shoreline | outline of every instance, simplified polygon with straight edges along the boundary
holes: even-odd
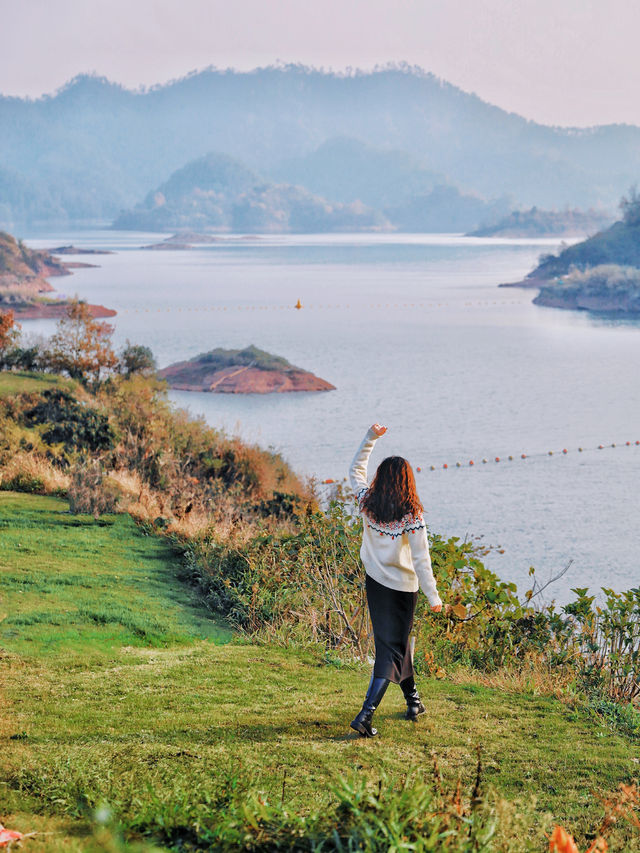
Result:
[[[54,319],[58,319],[64,315],[70,303],[68,300],[63,302],[23,304],[19,306],[6,305],[6,310],[13,311],[14,315],[16,321],[21,322],[27,320]],[[110,309],[102,305],[86,304],[90,310],[94,319],[98,319],[115,317],[118,313],[114,309]]]

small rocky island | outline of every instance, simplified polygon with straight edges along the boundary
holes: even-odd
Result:
[[[46,295],[54,292],[55,288],[47,281],[49,277],[70,275],[72,268],[91,265],[63,262],[46,250],[35,250],[27,248],[21,241],[17,241],[11,234],[0,232],[0,311],[12,310],[17,320],[59,318],[66,312],[70,300],[63,298],[54,299]],[[116,312],[101,305],[90,305],[89,307],[94,317],[113,317]]]
[[[69,245],[65,245],[48,249],[48,252],[53,255],[103,255],[114,254],[114,252],[107,250],[77,247],[71,244]]]
[[[601,230],[612,222],[613,217],[601,210],[581,210],[577,209],[545,210],[534,206],[527,210],[516,210],[497,222],[490,225],[483,226],[471,232],[466,236],[481,237],[538,238],[556,236],[572,237],[581,236]]]
[[[284,358],[270,354],[252,345],[242,350],[228,350],[220,348],[199,355],[188,361],[177,362],[159,371],[158,375],[166,380],[171,388],[178,390],[211,392],[216,393],[277,393],[303,391],[324,391],[335,390],[335,386],[311,373],[292,365]]]

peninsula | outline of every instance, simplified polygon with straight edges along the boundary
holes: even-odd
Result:
[[[604,314],[630,315],[635,316],[640,315],[640,269],[610,264],[597,266],[584,271],[574,271],[569,275],[543,285],[538,296],[533,300],[534,304],[573,310],[584,310]]]
[[[172,364],[158,372],[159,377],[165,379],[171,388],[178,390],[224,393],[277,393],[301,391],[324,391],[335,390],[335,386],[311,373],[292,365],[284,358],[267,353],[252,345],[242,350],[229,350],[220,348],[198,355],[193,359]]]
[[[49,283],[48,278],[58,276],[71,275],[71,269],[81,266],[92,266],[76,263],[65,263],[46,250],[32,250],[6,232],[0,232],[0,311],[12,310],[17,320],[58,318],[64,314],[69,303],[65,298],[54,299],[45,295],[55,292],[55,288]],[[116,312],[101,305],[89,305],[94,317],[114,317]]]
[[[559,254],[542,255],[537,266],[521,281],[499,286],[537,288],[540,294],[533,300],[535,304],[574,310],[578,309],[601,313],[640,315],[640,195],[632,188],[628,198],[623,198],[620,203],[622,218],[606,229],[580,242],[562,248]]]

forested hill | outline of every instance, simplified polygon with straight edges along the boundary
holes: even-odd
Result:
[[[351,75],[328,74],[295,65],[242,72],[207,70],[147,91],[131,92],[98,77],[80,76],[53,95],[34,100],[0,97],[0,218],[34,217],[113,218],[121,208],[129,207],[186,163],[213,150],[229,154],[264,176],[291,183],[306,169],[305,159],[336,137],[366,144],[379,152],[395,151],[402,162],[393,167],[406,175],[393,198],[382,185],[380,202],[370,196],[367,203],[382,208],[410,202],[412,192],[424,192],[430,175],[488,199],[509,195],[520,205],[563,206],[611,205],[640,175],[640,128],[615,125],[582,131],[542,126],[490,105],[429,74],[410,68],[395,68]],[[339,146],[331,154],[325,182],[335,187],[352,167],[348,146]],[[332,199],[331,186],[316,185],[312,192]],[[364,164],[375,181],[375,150]]]
[[[640,195],[633,187],[628,198],[623,197],[620,206],[622,213],[622,218],[610,226],[585,240],[566,247],[557,255],[552,254],[541,257],[539,265],[526,277],[532,281],[549,280],[574,270],[584,270],[598,266],[611,264],[640,269]]]

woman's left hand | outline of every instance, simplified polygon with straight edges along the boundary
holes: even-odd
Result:
[[[438,613],[442,611],[442,604],[437,604],[439,605],[432,605],[431,607],[431,611],[435,613]]]

